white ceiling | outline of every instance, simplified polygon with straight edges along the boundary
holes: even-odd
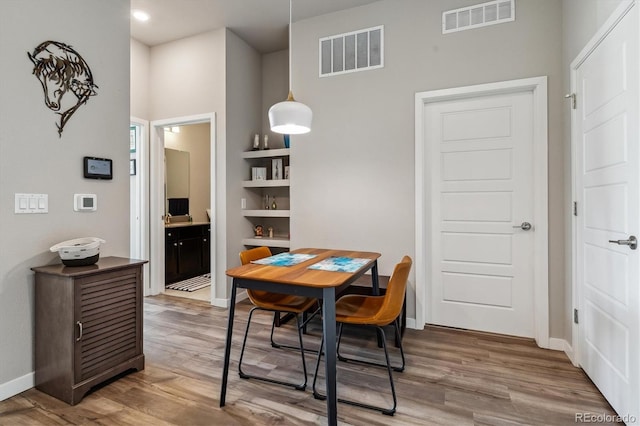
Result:
[[[150,14],[151,19],[143,24],[131,18],[131,37],[149,46],[160,44],[220,28],[227,27],[261,53],[267,53],[288,48],[287,28],[289,17],[289,0],[131,0],[131,10],[141,9]],[[374,2],[379,0],[293,0],[293,22]]]

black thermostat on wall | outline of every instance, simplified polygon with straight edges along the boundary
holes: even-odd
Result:
[[[84,177],[92,179],[112,179],[112,159],[89,157],[84,157]]]

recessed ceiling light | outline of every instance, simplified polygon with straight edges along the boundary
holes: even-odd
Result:
[[[149,14],[143,11],[139,10],[134,10],[133,12],[132,10],[132,14],[135,19],[139,21],[144,22],[148,21],[150,18]]]

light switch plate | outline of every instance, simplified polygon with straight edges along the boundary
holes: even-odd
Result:
[[[15,193],[15,214],[44,214],[48,213],[48,194],[37,194]]]

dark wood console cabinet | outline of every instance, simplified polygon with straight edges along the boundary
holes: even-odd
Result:
[[[165,227],[165,285],[190,278],[210,272],[210,223],[204,224],[187,224],[179,226]]]
[[[31,268],[35,273],[35,380],[36,388],[72,405],[77,404],[92,387],[130,369],[144,370],[142,299],[142,265],[147,262],[117,257],[104,257],[92,266],[68,267],[60,264]]]

